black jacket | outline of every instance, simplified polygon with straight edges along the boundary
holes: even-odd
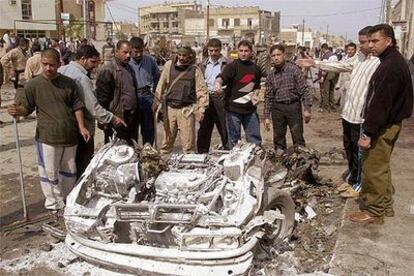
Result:
[[[371,79],[366,101],[364,116],[365,120],[363,124],[363,130],[368,136],[373,137],[378,136],[380,130],[389,125],[401,122],[402,120],[411,116],[413,107],[413,89],[409,69],[405,60],[401,54],[397,51],[395,47],[388,47],[379,57],[381,62]]]
[[[136,112],[138,106],[136,88],[137,87],[134,73],[128,64],[122,64],[116,57],[109,64],[105,65],[99,69],[96,82],[96,93],[99,104],[103,106],[104,108],[109,110],[117,116],[123,118]]]

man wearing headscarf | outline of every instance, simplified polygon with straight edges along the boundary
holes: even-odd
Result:
[[[190,47],[184,46],[177,50],[177,58],[166,63],[156,89],[156,93],[153,105],[153,112],[156,111],[160,103],[162,102],[164,123],[164,137],[161,149],[161,153],[170,153],[173,147],[178,131],[180,131],[181,144],[184,153],[190,153],[195,151],[195,119],[200,123],[203,119],[205,110],[208,105],[208,94],[203,75],[200,69],[194,65],[195,54]]]

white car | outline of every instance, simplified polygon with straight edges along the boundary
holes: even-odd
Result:
[[[252,251],[264,235],[277,242],[289,236],[293,228],[294,216],[294,204],[288,192],[265,185],[265,176],[268,164],[264,151],[252,144],[239,144],[231,151],[206,154],[195,154],[173,155],[165,163],[153,148],[147,145],[139,152],[121,140],[115,140],[102,147],[96,154],[85,172],[67,199],[67,206],[64,214],[67,231],[66,244],[72,252],[89,262],[96,263],[117,270],[139,274],[144,272],[174,275],[243,275],[250,267],[254,256]],[[284,168],[271,177],[281,182],[288,171]]]

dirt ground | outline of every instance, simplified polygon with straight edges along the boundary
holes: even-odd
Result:
[[[44,200],[38,183],[36,154],[34,144],[35,119],[24,119],[18,123],[24,174],[25,189],[30,219],[38,222],[27,226],[14,229],[11,224],[23,218],[19,182],[19,173],[13,123],[6,112],[6,106],[13,101],[14,93],[9,84],[1,89],[2,105],[0,111],[0,120],[6,123],[0,126],[0,224],[2,232],[0,238],[0,275],[120,275],[113,272],[94,267],[78,259],[65,248],[63,243],[51,238],[41,231],[40,226],[46,212],[43,206]],[[334,191],[335,186],[342,184],[341,175],[345,168],[345,161],[338,155],[342,145],[340,113],[318,113],[315,106],[312,120],[305,128],[305,139],[309,148],[315,149],[326,157],[319,167],[323,183],[318,185],[303,185],[293,196],[297,205],[298,221],[292,238],[279,245],[262,244],[257,253],[254,265],[250,272],[251,275],[293,275],[313,272],[328,273],[340,229],[343,222],[343,211],[345,203]],[[405,123],[397,146],[399,151],[414,151],[414,142],[412,136],[414,128],[414,119]],[[407,167],[407,162],[414,164],[413,154],[405,159],[393,158],[393,167]],[[261,129],[265,147],[272,147],[272,133]],[[304,206],[310,206],[316,213],[316,218],[308,219]],[[97,149],[103,144],[102,133],[97,130],[96,143]],[[413,174],[411,170],[404,170],[399,172],[406,179],[411,179]],[[220,143],[216,132],[212,144]],[[372,272],[362,275],[376,275]],[[337,154],[329,155],[329,151]],[[413,193],[413,188],[409,191]]]

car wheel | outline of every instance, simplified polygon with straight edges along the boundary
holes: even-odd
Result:
[[[275,242],[280,242],[291,235],[294,226],[295,208],[295,204],[290,195],[287,191],[282,191],[275,187],[267,187],[264,194],[262,208],[263,212],[271,210],[279,212],[284,215],[285,219],[276,219],[272,225],[267,225],[265,228],[265,232],[266,238],[274,241]]]

